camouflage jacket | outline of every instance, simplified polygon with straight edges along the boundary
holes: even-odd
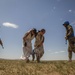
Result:
[[[73,29],[71,25],[68,25],[66,28],[66,38],[69,39],[72,37],[74,37],[74,33]]]

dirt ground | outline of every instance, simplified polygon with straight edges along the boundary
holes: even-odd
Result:
[[[34,62],[30,61],[31,62],[27,63],[23,60],[2,60],[1,58],[0,63],[0,75],[75,75],[75,61],[70,62],[66,61],[42,61],[39,63],[38,64],[35,60]]]

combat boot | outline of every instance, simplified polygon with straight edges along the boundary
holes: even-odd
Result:
[[[39,55],[37,58],[37,61],[39,64],[40,60]]]

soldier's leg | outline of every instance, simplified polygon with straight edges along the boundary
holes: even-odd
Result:
[[[44,53],[45,52],[40,49],[39,55],[38,56],[38,60],[37,58],[38,62],[40,62],[40,60]]]
[[[26,51],[27,49],[26,54],[26,62],[28,63],[29,62],[29,58],[31,54],[32,50],[32,49],[31,45],[30,47],[27,47]]]
[[[35,57],[35,53],[33,49],[32,56],[32,61],[34,61]]]
[[[40,61],[40,57],[38,55],[37,60],[38,64]]]
[[[69,61],[72,61],[72,50],[71,41],[69,39],[68,43],[69,41],[68,49],[68,53]]]
[[[68,48],[68,53],[69,61],[72,61],[72,51],[70,45]]]
[[[72,51],[68,51],[69,62],[70,61],[72,61]]]
[[[75,43],[75,37],[72,37],[71,40],[72,41]]]
[[[71,48],[71,49],[75,54],[75,41],[74,43],[75,37],[74,37],[70,39],[69,44]]]
[[[42,51],[39,55],[39,62],[40,60],[43,55]]]
[[[39,50],[37,61],[40,62],[40,60],[44,53],[44,51],[42,47],[40,47]]]
[[[36,61],[39,62],[40,62],[39,55],[40,54],[39,51],[40,51],[38,47],[37,49],[34,50],[36,57]]]
[[[30,61],[29,58],[31,54],[32,53],[28,52],[27,53],[25,61],[26,59],[26,63],[28,63]]]
[[[26,58],[26,54],[27,52],[25,47],[23,47],[23,57],[24,61]]]
[[[75,53],[75,46],[73,41],[71,44],[71,48],[74,53]]]
[[[39,64],[40,60],[39,54],[36,53],[36,59]]]

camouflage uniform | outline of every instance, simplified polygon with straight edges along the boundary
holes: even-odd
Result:
[[[75,52],[75,48],[74,44],[75,40],[74,33],[73,29],[71,25],[68,25],[66,28],[66,39],[67,39],[69,44],[68,45],[68,53],[69,59],[72,59],[72,52]]]
[[[38,33],[35,40],[35,46],[34,44],[35,50],[34,51],[36,55],[37,61],[40,60],[41,57],[43,56],[44,52],[43,44],[44,40],[44,36],[42,35],[38,32]],[[39,44],[42,43],[41,45]]]
[[[24,41],[23,39],[23,54],[22,59],[28,59],[29,58],[31,53],[32,53],[32,45],[31,41],[35,36],[31,34],[30,30],[29,32],[27,32],[24,36],[24,37],[27,36],[25,39]]]

